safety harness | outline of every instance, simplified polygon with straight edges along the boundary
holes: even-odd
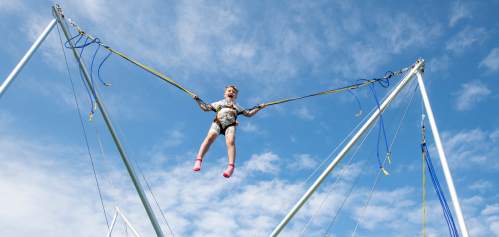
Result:
[[[214,121],[219,127],[220,129],[220,134],[223,134],[225,137],[225,133],[226,129],[232,126],[237,127],[238,125],[237,116],[244,113],[244,111],[235,113],[235,121],[231,124],[227,125],[224,129],[223,127],[219,120],[218,113],[221,109],[226,108],[230,108],[232,111],[234,108],[234,103],[231,103],[229,107],[229,105],[220,105],[215,109],[216,108],[212,108],[212,109],[216,114]],[[237,112],[237,109],[236,110]]]

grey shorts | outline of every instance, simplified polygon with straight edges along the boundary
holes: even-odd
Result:
[[[227,137],[227,136],[231,135],[235,137],[236,135],[236,127],[234,126],[229,126],[227,125],[232,124],[235,120],[233,117],[227,114],[226,114],[219,116],[220,123],[223,127],[227,126],[224,135]],[[220,135],[221,130],[219,125],[217,123],[213,122],[210,128],[209,132],[213,132],[217,134],[218,135]]]

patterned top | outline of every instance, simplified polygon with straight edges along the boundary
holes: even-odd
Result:
[[[218,116],[220,117],[220,114],[230,111],[235,112],[233,113],[237,116],[238,113],[244,111],[244,108],[240,106],[237,102],[233,101],[231,102],[224,99],[220,101],[212,103],[211,105],[213,109],[217,109],[219,105],[220,106],[228,106],[228,109],[227,107],[221,108],[217,115]],[[232,102],[233,104],[233,109],[230,109],[230,106]]]

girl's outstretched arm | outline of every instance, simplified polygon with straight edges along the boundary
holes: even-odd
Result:
[[[250,111],[245,110],[243,113],[244,116],[247,117],[251,117],[257,113],[257,112],[266,107],[266,105],[265,104],[261,104],[259,108],[254,109]]]
[[[199,99],[196,94],[192,94],[192,98],[196,101],[202,110],[208,112],[212,110],[212,109],[211,105],[202,103]]]

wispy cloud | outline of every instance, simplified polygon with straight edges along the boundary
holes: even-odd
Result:
[[[430,72],[435,72],[444,71],[448,69],[451,63],[451,61],[450,57],[446,54],[442,55],[444,56],[432,58],[429,62],[426,67],[428,68]]]
[[[499,204],[497,203],[496,203],[492,205],[486,205],[486,208],[483,210],[482,210],[481,214],[484,215],[490,215],[494,214],[499,213]]]
[[[270,152],[269,152],[258,155],[252,155],[251,159],[243,164],[245,165],[247,171],[258,171],[266,173],[273,173],[275,174],[280,170],[278,165],[277,165],[280,160],[280,158],[276,155]]]
[[[470,110],[475,107],[477,103],[484,100],[491,92],[486,85],[479,80],[476,80],[466,84],[461,84],[461,89],[453,94],[456,95],[456,110],[463,111]]]
[[[499,48],[495,48],[493,49],[492,49],[488,56],[479,64],[479,68],[483,67],[487,67],[490,72],[494,72],[499,70]]]
[[[317,162],[311,158],[310,154],[302,154],[300,155],[296,154],[294,155],[293,156],[293,161],[289,162],[287,166],[285,167],[288,169],[298,170],[314,168],[316,167]]]
[[[465,18],[472,18],[471,10],[472,8],[470,4],[468,3],[462,3],[464,2],[458,0],[452,4],[449,15],[450,17],[449,23],[450,27],[454,27],[454,26],[458,20]]]
[[[490,139],[489,134],[490,132],[479,129],[475,129],[473,130],[464,130],[457,133],[444,132],[442,135],[443,144],[445,149],[447,158],[451,161],[449,164],[454,167],[465,167],[471,164],[483,164],[487,161],[488,162],[487,168],[492,169],[498,168],[499,162],[497,162],[493,159],[494,155],[499,149],[496,142]],[[436,151],[433,147],[430,152],[436,155]]]
[[[456,35],[447,41],[446,42],[446,49],[454,52],[455,53],[462,53],[472,46],[472,44],[477,43],[481,43],[486,40],[486,39],[489,34],[484,27],[475,28],[467,27]]]
[[[490,190],[493,186],[491,182],[489,181],[479,180],[481,181],[478,181],[468,187],[469,188],[473,190],[477,190],[483,193],[488,190]]]
[[[314,119],[314,115],[310,112],[308,108],[304,106],[302,106],[302,108],[294,111],[293,114],[297,115],[298,117],[304,120],[310,120]]]

